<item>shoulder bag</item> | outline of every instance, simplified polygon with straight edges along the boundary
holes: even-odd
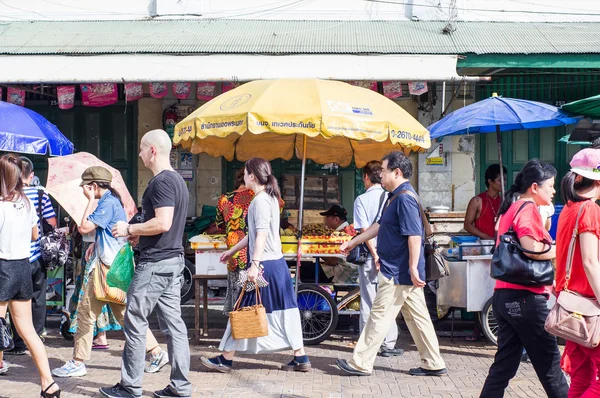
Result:
[[[365,264],[370,254],[368,247],[365,243],[361,243],[353,248],[347,256],[346,260],[352,264],[361,265]],[[385,190],[381,195],[378,208],[378,214],[381,209],[386,195]]]
[[[600,306],[597,299],[590,298],[582,296],[576,292],[568,290],[568,284],[571,276],[572,264],[578,232],[579,222],[582,211],[587,203],[580,207],[571,239],[569,247],[566,270],[564,290],[559,293],[559,296],[554,306],[550,312],[545,322],[545,328],[548,333],[571,341],[587,348],[596,348],[600,342]]]
[[[433,235],[430,224],[421,204],[419,197],[411,191],[407,190],[399,191],[399,194],[407,194],[414,198],[419,206],[420,213],[425,233],[424,244],[425,269],[426,281],[434,281],[450,275],[449,269],[443,257],[440,252],[438,243],[433,239]]]
[[[0,351],[11,351],[14,347],[14,342],[11,335],[10,325],[9,325],[4,317],[0,317]]]
[[[539,255],[547,253],[552,249],[551,244],[547,249],[540,252],[536,252],[525,249],[521,246],[518,237],[511,224],[510,229],[499,238],[499,243],[497,247],[494,251],[490,269],[491,278],[509,283],[532,287],[551,286],[554,280],[554,271],[551,260],[535,260],[529,257],[525,254]],[[533,202],[527,201],[520,206],[515,214],[515,218],[520,211],[526,206],[530,204],[536,206]]]

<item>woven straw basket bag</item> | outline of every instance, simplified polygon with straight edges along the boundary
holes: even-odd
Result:
[[[238,340],[245,339],[263,337],[268,335],[268,325],[266,311],[262,303],[259,289],[255,282],[247,282],[242,289],[239,297],[235,304],[234,309],[229,314],[232,336],[234,340]],[[256,305],[239,308],[248,283],[253,283],[256,285],[254,290],[256,298]]]

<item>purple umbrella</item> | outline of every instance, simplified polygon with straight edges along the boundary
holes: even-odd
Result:
[[[5,102],[0,102],[0,151],[13,152],[44,155],[49,154],[52,156],[61,156],[73,153],[74,146],[59,130],[56,126],[39,114],[29,109]]]

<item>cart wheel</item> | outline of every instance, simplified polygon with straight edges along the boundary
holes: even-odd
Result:
[[[482,328],[483,333],[488,340],[497,346],[497,341],[498,325],[492,309],[492,299],[490,298],[486,303],[483,308],[483,309],[479,314],[479,318]]]
[[[329,337],[337,325],[338,319],[338,312],[336,304],[328,292],[316,285],[301,285],[298,289],[297,300],[302,326],[303,340],[305,345],[314,345],[323,341]]]
[[[183,270],[183,277],[181,289],[181,302],[180,300],[181,305],[185,304],[194,296],[193,280],[192,278],[195,273],[195,264],[185,258],[185,266]]]

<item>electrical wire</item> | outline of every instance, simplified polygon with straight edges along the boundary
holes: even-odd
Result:
[[[552,15],[561,15],[584,16],[600,16],[600,13],[588,13],[590,12],[582,13],[558,12],[546,11],[524,10],[515,10],[493,9],[470,8],[466,8],[456,7],[457,10],[472,12],[473,11],[485,12],[506,13],[520,13],[529,14]],[[411,5],[416,8],[420,7],[429,8],[434,8],[438,9],[437,6],[421,4],[419,5],[415,5],[411,3],[399,1],[383,0],[364,0],[362,1],[377,3],[400,5]]]

